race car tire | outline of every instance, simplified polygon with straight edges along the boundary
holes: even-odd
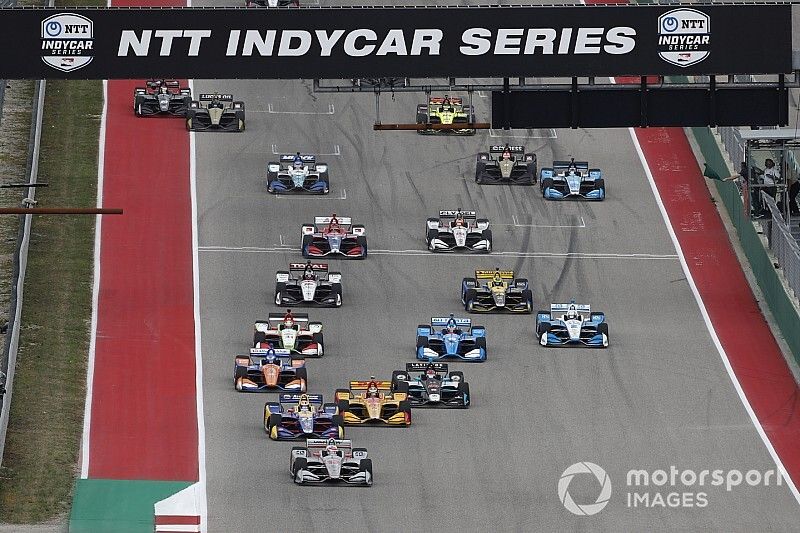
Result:
[[[361,235],[357,237],[357,243],[362,249],[362,254],[361,258],[366,258],[368,252],[366,236]]]
[[[472,293],[467,295],[466,301],[464,305],[466,311],[470,313],[474,312],[474,302],[475,294],[476,294],[474,290],[467,291],[469,292],[467,293]]]
[[[292,466],[292,471],[293,481],[297,484],[301,485],[304,483],[302,478],[298,478],[298,473],[307,467],[307,458],[296,458]]]
[[[316,333],[312,334],[312,341],[317,344],[317,356],[320,357],[324,355],[324,344],[323,333],[319,332],[321,333]]]
[[[234,378],[234,385],[237,385],[236,384],[240,378],[243,378],[247,376],[247,367],[237,366],[235,367]]]
[[[331,423],[333,427],[338,427],[338,434],[337,438],[341,439],[344,434],[344,417],[340,414],[335,414],[331,419]]]
[[[610,339],[608,325],[607,323],[603,322],[598,325],[597,329],[598,333],[605,334],[609,341],[610,343]]]
[[[428,341],[428,337],[426,336],[421,336],[421,335],[417,337],[417,349],[427,347],[429,343]]]
[[[410,412],[411,409],[411,405],[410,400],[406,399],[399,402],[398,407],[398,412]]]
[[[601,179],[596,180],[594,186],[595,190],[602,189],[604,189],[604,193],[606,189],[606,187],[604,181],[605,180],[601,178]]]
[[[392,391],[396,391],[400,382],[404,383],[407,377],[407,373],[404,371],[393,371],[391,381],[392,379]]]
[[[542,196],[545,197],[547,189],[553,186],[553,179],[551,178],[544,178],[541,182],[541,186]]]
[[[417,113],[416,118],[416,123],[419,124],[423,124],[427,123],[428,119],[428,118],[427,114],[423,113]]]
[[[342,399],[337,401],[337,405],[339,413],[349,412],[349,401],[347,400]]]
[[[361,472],[365,472],[369,474],[368,479],[366,483],[370,487],[373,483],[373,473],[372,460],[368,458],[369,459],[363,459],[360,461],[359,468]]]
[[[409,392],[409,385],[408,383],[403,381],[404,382],[399,382],[397,385],[397,389],[394,391],[396,392],[408,394]],[[407,399],[403,401],[407,402]],[[410,408],[410,403],[409,406]]]
[[[551,324],[548,322],[542,322],[537,325],[537,336],[539,337],[543,334],[551,330]]]
[[[428,246],[429,250],[434,251],[436,250],[432,246],[433,239],[435,239],[438,235],[438,230],[429,228],[426,231],[426,243]]]
[[[265,428],[269,434],[271,440],[278,440],[277,429],[281,423],[282,417],[280,414],[271,414],[267,420],[267,424]]]
[[[267,337],[265,332],[261,331],[255,331],[254,334],[253,342],[253,346],[255,346],[260,343],[265,342],[266,342]]]
[[[471,400],[469,384],[464,382],[460,382],[458,386],[458,393],[461,397],[463,402],[462,408],[468,408],[470,404]]]
[[[313,235],[303,235],[301,242],[301,253],[304,258],[310,258],[312,257],[307,251],[308,246],[313,242]]]
[[[522,293],[523,301],[526,302],[527,306],[527,311],[528,313],[532,312],[533,308],[533,299],[532,292],[530,289],[526,289],[522,291]]]
[[[454,381],[459,381],[457,382],[463,383],[464,381],[464,377],[463,372],[459,371],[453,371],[449,373],[449,378]]]
[[[336,283],[332,285],[331,292],[337,298],[333,306],[338,308],[342,306],[342,289],[341,284]]]
[[[296,369],[295,374],[297,379],[301,379],[305,381],[307,387],[307,370],[305,367],[301,367]]]
[[[466,294],[469,289],[465,289],[466,286],[473,286],[474,284],[473,282],[474,278],[468,278],[464,277],[466,278],[462,278],[461,291],[461,298],[462,304],[466,304],[466,297],[465,299]]]
[[[484,350],[484,354],[488,356],[488,352],[486,348],[486,338],[484,337],[478,337],[476,340],[476,345]]]
[[[482,231],[482,238],[488,241],[488,244],[485,253],[487,253],[491,252],[492,244],[492,231],[488,229]]]
[[[282,298],[282,294],[285,289],[285,283],[281,282],[276,283],[274,303],[275,302],[276,305],[282,305],[283,300]]]

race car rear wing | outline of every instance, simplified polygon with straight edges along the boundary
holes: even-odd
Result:
[[[290,154],[284,154],[280,156],[280,162],[285,163],[289,163],[293,162],[296,155]],[[304,163],[314,164],[316,156],[312,155],[299,155]]]
[[[279,395],[279,403],[284,404],[298,404],[300,400],[301,394],[288,394],[284,393]],[[308,399],[311,404],[319,405],[323,405],[323,396],[318,394],[307,394]]]
[[[277,348],[276,349],[262,348],[252,348],[250,351],[250,357],[265,357],[272,352],[276,357],[283,358],[289,358],[291,353],[290,350]]]
[[[328,264],[324,263],[312,263],[311,266],[313,271],[318,272],[328,272]],[[289,266],[290,271],[304,271],[306,267],[306,263],[290,263]]]
[[[211,101],[215,99],[221,101],[228,101],[233,102],[233,95],[229,94],[199,94],[199,101]]]
[[[464,219],[477,219],[476,211],[469,211],[447,210],[439,210],[439,218],[455,218],[460,212]]]
[[[440,362],[432,362],[417,361],[406,363],[406,372],[416,372],[425,371],[430,364],[436,372],[447,373],[448,371],[448,364]]]
[[[349,385],[350,391],[359,390],[367,390],[371,381],[367,380],[368,381],[350,381]],[[391,390],[392,382],[390,381],[375,381],[378,390]]]
[[[590,314],[590,305],[586,304],[565,303],[557,304],[553,303],[555,304],[551,304],[550,309],[551,315],[561,313],[566,313],[572,308],[579,313],[583,313]]]
[[[433,97],[429,99],[429,104],[445,104],[445,97]],[[453,97],[448,99],[450,104],[457,105],[461,105],[464,100],[460,97]]]
[[[352,441],[348,439],[307,439],[306,443],[307,449],[319,449],[324,448],[332,441],[338,448],[352,449]]]
[[[451,319],[450,317],[431,317],[431,326],[437,326],[442,327],[446,326]],[[472,320],[469,318],[464,318],[452,317],[458,327],[471,327]]]
[[[489,147],[489,153],[502,153],[506,151],[506,147],[501,145],[494,145]],[[508,146],[510,152],[515,153],[524,154],[524,146],[518,146]]]
[[[499,274],[502,279],[514,279],[514,271],[512,270],[505,271],[489,270],[475,270],[475,279],[494,279],[495,274]]]
[[[315,225],[325,225],[330,223],[333,219],[333,217],[315,217],[314,220]],[[352,224],[352,220],[351,217],[336,217],[338,223],[342,226],[348,226]]]
[[[286,315],[281,313],[269,313],[268,317],[268,321],[256,321],[256,330],[259,324],[267,324],[275,322],[283,322]],[[302,313],[291,313],[292,319],[296,322],[308,322],[309,318],[308,314]]]
[[[557,171],[569,169],[570,165],[574,165],[577,170],[586,171],[590,168],[588,162],[584,161],[576,161],[572,162],[568,161],[554,161],[553,166],[553,170]]]

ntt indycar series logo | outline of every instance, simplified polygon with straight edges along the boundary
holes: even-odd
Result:
[[[51,67],[64,72],[70,72],[81,68],[87,65],[92,61],[94,39],[93,32],[93,24],[91,20],[81,15],[68,13],[62,13],[45,18],[41,24],[41,44],[42,60]]]
[[[710,54],[710,17],[706,14],[694,9],[683,8],[669,11],[661,15],[658,19],[658,54],[664,61],[680,67],[688,67],[704,61]]]
[[[617,495],[613,501],[624,502],[625,507],[632,509],[665,508],[707,508],[720,491],[730,492],[740,487],[760,487],[783,486],[783,478],[780,472],[772,469],[743,471],[735,469],[728,470],[718,469],[708,470],[680,469],[673,465],[668,468],[655,470],[635,469],[627,471],[624,487],[617,487]],[[577,516],[592,516],[602,511],[612,501],[612,480],[603,468],[594,463],[584,461],[567,466],[558,482],[557,491],[559,499],[567,511]],[[570,492],[570,487],[579,475],[595,481],[588,490],[592,493],[587,496],[586,491],[578,491],[580,497],[576,498]]]

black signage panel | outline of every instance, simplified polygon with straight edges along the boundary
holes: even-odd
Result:
[[[0,9],[0,48],[6,52],[0,66],[0,78],[137,78],[158,76],[204,78],[244,78],[473,77],[529,77],[757,73],[782,73],[791,71],[791,5],[714,5],[710,6],[619,6],[420,8],[203,9],[199,8],[131,9]],[[769,28],[769,38],[758,38],[752,28]]]

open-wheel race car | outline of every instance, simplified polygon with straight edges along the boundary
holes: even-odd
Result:
[[[324,404],[322,395],[310,394],[280,394],[278,402],[266,402],[264,409],[264,429],[272,440],[293,440],[305,438],[343,438],[344,432],[342,417],[338,413],[338,409],[335,403]]]
[[[418,360],[438,360],[451,359],[475,362],[484,362],[487,356],[486,345],[486,329],[482,326],[473,326],[470,318],[459,318],[450,313],[449,317],[432,317],[429,325],[424,324],[417,326],[417,338],[416,355]]]
[[[577,304],[573,301],[569,303],[555,303],[550,305],[550,311],[538,311],[536,321],[536,332],[539,342],[543,346],[582,346],[604,348],[609,346],[609,332],[604,312],[592,312],[590,306],[586,304]]]
[[[569,198],[581,198],[601,201],[605,199],[607,190],[601,169],[589,168],[588,162],[571,160],[569,161],[554,161],[552,168],[542,168],[541,173],[540,187],[544,198],[554,200]]]
[[[439,362],[426,362],[418,361],[406,363],[406,369],[394,371],[392,375],[392,389],[400,389],[402,382],[408,386],[408,396],[412,407],[444,407],[465,408],[469,407],[471,400],[469,384],[465,382],[463,372],[457,371],[449,371],[448,364]]]
[[[459,210],[445,210],[439,211],[439,218],[428,218],[426,222],[426,243],[429,250],[433,252],[450,251],[471,251],[485,253],[490,253],[492,246],[492,233],[487,219],[478,219],[475,211],[463,211]]]
[[[241,132],[245,131],[245,107],[243,101],[234,101],[232,94],[218,94],[201,94],[198,101],[191,101],[186,116],[186,126],[188,131],[208,131]]]
[[[305,447],[292,447],[290,461],[290,471],[293,481],[300,485],[308,483],[320,484],[341,482],[347,484],[369,486],[373,485],[372,461],[368,457],[367,449],[361,448],[353,448],[351,440],[329,439],[307,439]]]
[[[317,162],[315,155],[297,153],[293,154],[285,154],[281,155],[278,162],[269,162],[267,166],[267,191],[274,194],[327,194],[330,189],[330,184],[327,164]]]
[[[367,425],[374,424],[405,427],[411,424],[411,404],[408,398],[408,388],[402,384],[393,390],[391,381],[377,381],[372,376],[369,381],[351,381],[348,389],[336,389],[336,395],[337,405],[346,425]]]
[[[461,299],[466,311],[475,313],[484,312],[507,312],[531,313],[533,309],[533,297],[526,278],[515,278],[513,270],[476,270],[474,278],[462,278]]]
[[[303,305],[325,307],[341,307],[342,303],[341,272],[329,272],[327,263],[313,263],[309,260],[305,263],[290,263],[288,271],[277,271],[276,276],[275,296],[274,301],[276,305],[285,306]]]
[[[470,124],[475,124],[475,114],[472,106],[463,103],[462,98],[446,96],[442,97],[430,97],[427,103],[417,105],[416,114],[416,123],[428,125],[439,124],[457,126],[462,123],[464,128],[446,129],[427,129],[417,130],[421,134],[441,134],[472,135],[476,134],[476,129],[467,127]]]
[[[511,146],[507,144],[503,146],[490,146],[489,151],[477,154],[475,181],[480,184],[511,184],[532,185],[537,182],[537,164],[536,155],[532,153],[525,153],[525,146]]]
[[[277,313],[270,313],[266,321],[262,320],[256,321],[254,325],[254,336],[253,340],[254,348],[273,348],[286,349],[291,353],[300,355],[304,357],[321,357],[324,353],[324,342],[321,322],[310,322],[307,314],[294,313],[288,308],[285,314]]]
[[[250,350],[250,355],[239,355],[235,357],[234,378],[235,389],[241,392],[258,392],[283,391],[304,392],[307,388],[307,373],[304,359],[290,354],[288,350],[274,349],[270,348],[264,349],[255,348]]]
[[[190,87],[181,87],[179,80],[169,79],[152,79],[146,81],[144,87],[135,87],[134,92],[134,112],[137,117],[147,117],[161,115],[185,116],[192,100]]]
[[[354,259],[363,259],[367,257],[367,243],[364,226],[352,224],[351,217],[338,217],[335,213],[329,217],[315,217],[313,224],[303,224],[302,229],[301,251],[304,257],[309,258],[326,257],[330,256]]]

